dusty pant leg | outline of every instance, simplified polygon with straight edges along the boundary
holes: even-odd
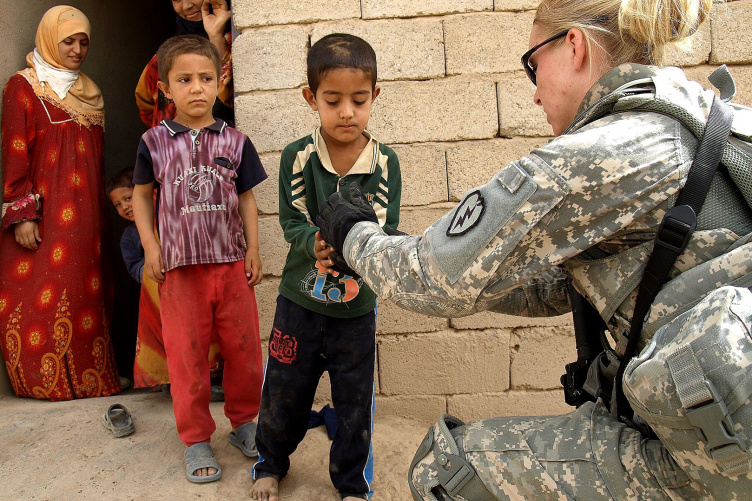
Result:
[[[311,312],[279,294],[270,341],[269,354],[264,376],[256,439],[260,459],[254,466],[252,472],[254,479],[271,476],[280,479],[287,474],[290,464],[289,457],[306,434],[316,389],[323,370],[321,354],[321,315]]]
[[[189,446],[199,442],[209,442],[216,427],[209,410],[210,394],[210,378],[208,356],[215,298],[213,293],[216,276],[211,265],[180,266],[167,272],[160,291],[161,313],[163,329],[163,338],[167,360],[176,425],[180,439]]]
[[[375,311],[364,315],[347,319],[328,317],[324,320],[324,354],[326,358],[325,366],[329,373],[331,381],[332,397],[338,425],[330,452],[330,478],[342,497],[350,496],[361,497],[367,496],[370,490],[370,481],[367,470],[371,440],[374,383],[373,383],[375,359]]]
[[[245,278],[243,260],[232,263],[217,264],[216,267],[221,270],[225,282],[218,284],[223,287],[215,313],[215,330],[224,362],[223,385],[225,392],[225,413],[234,428],[256,419],[259,409],[263,376],[263,370],[259,331],[258,313],[254,289],[249,287]]]
[[[615,420],[601,404],[587,403],[574,412],[563,416],[532,418],[495,418],[473,422],[451,431],[460,449],[491,493],[499,500],[631,500],[707,499],[707,494],[684,473],[657,440],[648,440],[637,431]],[[438,467],[430,452],[411,473],[414,484],[430,484],[431,469]]]

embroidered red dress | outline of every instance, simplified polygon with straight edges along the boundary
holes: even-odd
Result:
[[[0,239],[0,346],[12,386],[19,397],[59,400],[111,395],[120,391],[118,377],[109,334],[109,318],[105,297],[112,288],[102,267],[106,209],[103,186],[103,119],[90,121],[64,103],[46,94],[42,99],[35,94],[32,84],[40,85],[28,69],[13,76],[6,85],[3,96],[2,129],[3,209]],[[25,220],[37,220],[42,240],[35,252],[15,242],[14,225]]]

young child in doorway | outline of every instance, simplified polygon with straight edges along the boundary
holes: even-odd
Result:
[[[129,275],[140,284],[142,280],[144,265],[144,253],[134,220],[132,204],[133,188],[133,167],[126,167],[115,173],[106,184],[106,193],[120,217],[132,223],[125,228],[120,240],[121,253]]]
[[[216,427],[209,410],[210,390],[208,355],[211,333],[215,329],[224,363],[225,414],[233,427],[228,440],[247,456],[255,458],[255,425],[252,421],[258,413],[262,372],[257,309],[254,288],[263,278],[259,253],[257,208],[252,188],[267,177],[254,147],[245,135],[213,117],[212,106],[217,96],[220,59],[218,51],[207,39],[192,34],[170,38],[158,50],[160,88],[176,105],[175,120],[167,119],[144,134],[139,145],[134,174],[134,216],[145,253],[145,267],[147,275],[160,284],[161,319],[178,435],[185,444],[186,477],[192,482],[203,483],[220,479],[222,471],[213,454],[209,441]],[[151,197],[156,182],[159,186],[158,240],[153,231],[154,206]]]
[[[318,382],[324,371],[329,371],[334,406],[338,423],[330,452],[330,478],[344,500],[370,498],[373,466],[371,448],[375,351],[375,295],[358,277],[338,272],[329,274],[317,265],[315,239],[318,229],[315,222],[319,207],[333,193],[340,190],[349,201],[348,185],[354,181],[360,183],[381,224],[396,228],[399,218],[401,178],[397,156],[392,149],[380,143],[366,130],[372,105],[381,90],[376,86],[377,70],[375,52],[367,42],[352,35],[334,34],[322,38],[311,47],[307,60],[308,87],[303,89],[303,96],[311,108],[318,112],[321,124],[313,133],[288,145],[282,152],[279,179],[280,201],[280,221],[286,239],[291,245],[281,279],[264,381],[256,442],[260,458],[253,468],[252,499],[278,500],[278,482],[288,473],[290,456],[305,435]]]
[[[135,388],[151,388],[155,391],[161,389],[166,392],[170,392],[169,377],[159,314],[158,284],[144,274],[145,257],[137,227],[134,223],[125,228],[120,240],[121,253],[129,275],[137,282],[142,284],[138,308],[138,326],[133,374],[133,384]],[[106,184],[106,194],[121,217],[133,223],[134,221],[132,199],[134,187],[132,167],[126,167],[114,174]],[[213,335],[208,358],[212,383],[211,390],[211,401],[224,401],[224,391],[221,385],[223,364],[215,334]]]

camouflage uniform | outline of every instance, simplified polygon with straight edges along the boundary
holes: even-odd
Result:
[[[618,354],[623,354],[640,279],[658,227],[665,212],[672,207],[693,160],[697,141],[688,123],[705,123],[714,94],[689,81],[678,68],[660,69],[627,63],[610,71],[594,85],[581,104],[577,117],[566,133],[501,169],[487,184],[470,191],[456,208],[433,224],[422,236],[388,237],[376,224],[360,222],[348,234],[342,255],[380,297],[393,299],[402,307],[434,316],[458,317],[484,310],[523,316],[549,316],[569,312],[568,282],[591,301],[606,321]],[[704,454],[702,441],[697,439],[686,457],[672,456],[660,440],[652,440],[615,419],[599,400],[565,416],[546,418],[499,418],[481,421],[450,430],[457,445],[447,444],[446,452],[459,447],[498,499],[734,499],[752,488],[752,473],[729,475],[697,458]],[[752,284],[752,211],[734,186],[736,172],[724,168],[715,176],[705,206],[698,219],[698,225],[684,253],[679,257],[647,317],[638,348],[644,348],[660,328],[671,328],[671,323],[723,285],[749,288]],[[412,475],[428,488],[420,495],[431,500],[436,450],[415,466]],[[688,112],[686,123],[645,107],[646,101],[678,104]],[[752,136],[752,113],[735,107],[734,132],[748,139]],[[637,82],[648,90],[648,98],[618,92],[627,82]],[[732,483],[711,482],[696,469],[734,479]],[[751,306],[748,295],[741,307],[748,319]],[[442,442],[439,421],[433,432],[437,444]],[[635,389],[654,394],[657,388]]]

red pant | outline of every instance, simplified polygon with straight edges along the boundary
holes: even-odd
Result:
[[[258,315],[254,289],[247,286],[243,260],[232,263],[195,265],[178,267],[166,273],[164,282],[160,287],[161,319],[174,411],[179,437],[188,447],[199,442],[208,442],[216,427],[209,410],[210,394],[210,375],[208,357],[212,328],[216,331],[220,352],[224,359],[223,386],[225,393],[225,413],[234,428],[253,419],[258,415],[263,375]]]

